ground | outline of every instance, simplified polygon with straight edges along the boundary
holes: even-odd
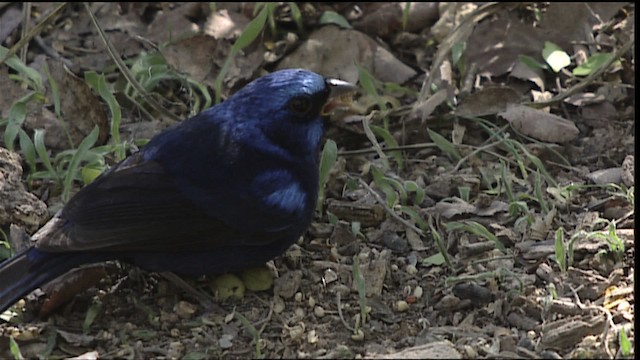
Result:
[[[37,230],[81,186],[161,130],[227,96],[261,74],[281,68],[302,67],[358,84],[361,89],[352,108],[332,112],[326,137],[336,143],[337,153],[326,145],[322,157],[330,167],[320,208],[307,233],[287,251],[258,272],[237,274],[240,284],[212,276],[184,279],[196,292],[184,290],[165,274],[148,273],[121,263],[99,264],[39,289],[0,317],[0,358],[122,358],[498,358],[634,358],[634,177],[635,105],[634,4],[618,3],[485,4],[406,3],[267,3],[264,13],[253,3],[104,3],[84,4],[6,3],[0,6],[0,54],[17,54],[0,65],[0,128],[2,132],[0,221],[7,245]],[[240,295],[221,299],[224,292]]]

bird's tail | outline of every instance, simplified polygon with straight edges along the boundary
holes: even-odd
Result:
[[[0,314],[8,308],[35,289],[49,281],[54,279],[71,269],[79,265],[77,257],[72,254],[50,253],[41,252],[34,248],[30,248],[0,263]]]

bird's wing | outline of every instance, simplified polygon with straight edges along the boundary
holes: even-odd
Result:
[[[224,246],[239,246],[245,244],[265,244],[277,240],[277,235],[272,237],[264,234],[248,233],[229,227],[225,223],[206,214],[178,189],[172,176],[157,162],[143,160],[142,155],[138,154],[130,157],[107,172],[76,194],[59,214],[33,236],[38,248],[47,251],[79,251],[88,250],[111,251],[204,251],[211,250]]]

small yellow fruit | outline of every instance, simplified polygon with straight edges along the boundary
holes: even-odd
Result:
[[[271,288],[273,285],[274,280],[271,271],[265,266],[260,267],[256,267],[247,269],[240,273],[240,277],[244,283],[246,288],[252,291],[265,291]]]
[[[236,299],[242,299],[244,296],[245,286],[240,278],[233,274],[224,274],[217,277],[212,281],[211,286],[216,298],[220,300],[225,300],[232,297]]]

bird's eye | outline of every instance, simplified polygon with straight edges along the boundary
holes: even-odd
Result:
[[[301,115],[305,115],[310,111],[312,107],[312,101],[308,96],[304,95],[300,96],[294,98],[289,101],[288,105],[291,110],[295,113]]]

